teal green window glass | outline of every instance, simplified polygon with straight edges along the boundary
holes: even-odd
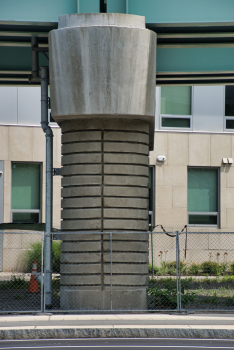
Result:
[[[217,225],[217,215],[189,215],[189,224],[192,225]]]
[[[191,113],[191,87],[189,86],[162,86],[161,89],[161,114],[185,115],[190,115]]]
[[[226,129],[234,129],[234,119],[226,119]]]
[[[12,166],[12,209],[23,209],[27,210],[34,209],[40,209],[40,164],[26,163],[13,163]]]
[[[13,212],[13,217],[12,222],[15,223],[38,223],[39,221],[39,213],[21,213]]]
[[[218,171],[219,170],[215,169],[188,168],[188,212],[218,212]]]
[[[162,121],[162,127],[182,128],[190,128],[190,119],[188,118],[164,118],[163,116]]]
[[[234,116],[234,87],[233,85],[229,85],[225,87],[225,116]]]

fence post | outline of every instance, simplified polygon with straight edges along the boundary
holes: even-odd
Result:
[[[110,294],[111,306],[111,312],[112,310],[112,233],[110,233],[110,290],[111,296]]]
[[[179,241],[179,231],[176,231],[176,262],[177,280],[177,312],[181,312],[181,288],[180,271],[180,258]]]
[[[45,301],[44,294],[44,238],[45,232],[43,232],[42,237],[42,241],[41,245],[42,243],[41,252],[41,312],[44,313],[45,311],[45,306],[44,299]]]
[[[153,231],[151,231],[151,252],[152,266],[152,277],[154,280],[154,266],[153,251]],[[152,230],[152,225],[151,228]]]

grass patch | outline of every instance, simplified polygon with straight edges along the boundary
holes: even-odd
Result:
[[[192,309],[215,310],[221,310],[233,308],[234,304],[234,276],[221,276],[214,279],[207,278],[203,279],[198,279],[194,277],[189,277],[181,279],[181,296],[182,308]],[[149,303],[149,309],[175,309],[177,305],[176,284],[176,278],[166,277],[168,278],[162,278],[158,277],[155,279],[149,279],[148,297]]]
[[[29,286],[29,281],[25,281],[24,277],[20,277],[12,276],[10,281],[1,281],[0,284],[0,290],[6,290],[23,289],[27,289]]]

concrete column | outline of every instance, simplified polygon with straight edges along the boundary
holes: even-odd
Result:
[[[59,29],[50,32],[50,76],[52,115],[62,128],[62,187],[62,231],[119,231],[119,234],[113,234],[113,309],[145,309],[148,255],[148,234],[141,231],[148,231],[148,152],[153,143],[154,123],[156,34],[145,29],[144,17],[120,14],[79,14],[59,17]],[[85,235],[81,236],[67,234],[62,244],[61,271],[61,307],[67,309],[110,309],[110,269],[109,238],[105,235]],[[130,232],[123,235],[121,231]]]

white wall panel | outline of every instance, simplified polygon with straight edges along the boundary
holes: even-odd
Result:
[[[192,104],[193,124],[193,131],[223,132],[224,107],[225,102],[224,98],[225,86],[193,86]]]
[[[159,130],[160,128],[160,113],[161,97],[161,87],[156,87],[156,91],[155,108],[155,130]]]
[[[41,115],[41,91],[40,87],[18,87],[18,124],[23,125],[40,125]]]
[[[2,86],[1,88],[0,86],[0,124],[17,124],[17,87],[6,87]]]

